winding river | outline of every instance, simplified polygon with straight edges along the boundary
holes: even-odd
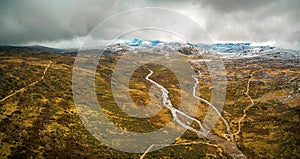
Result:
[[[246,158],[246,157],[236,146],[236,144],[222,138],[209,132],[205,129],[200,121],[173,107],[172,103],[169,98],[168,94],[169,94],[168,90],[153,80],[149,78],[153,73],[154,72],[150,69],[149,68],[150,73],[144,78],[153,84],[160,89],[162,93],[163,103],[162,103],[164,107],[170,110],[173,118],[174,118],[175,122],[179,124],[181,126],[186,129],[194,132],[200,136],[200,135],[205,137],[209,140],[216,142],[218,146],[219,146],[224,149],[225,153],[226,152],[234,158]],[[197,78],[194,75],[193,77],[196,81],[196,82],[193,88],[193,93],[194,97],[206,103],[214,109],[221,118],[225,124],[227,128],[227,130],[231,135],[231,131],[228,122],[223,118],[221,114],[216,107],[206,100],[197,96],[196,93],[196,89],[199,82]],[[196,122],[200,126],[200,130],[197,130],[189,126],[191,124],[183,122],[178,118],[177,114],[179,114],[191,120]],[[152,144],[148,149],[141,157],[142,159],[146,154],[156,144]]]

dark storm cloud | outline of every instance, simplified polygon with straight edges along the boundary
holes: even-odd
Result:
[[[252,11],[270,4],[271,3],[275,1],[273,0],[233,0],[203,0],[201,4],[205,7],[210,7],[217,12],[221,12],[225,13],[241,11]]]
[[[300,49],[300,11],[299,13],[300,4],[300,0],[200,0],[189,0],[185,1],[173,0],[167,0],[163,1],[155,0],[137,0],[133,1],[115,0],[68,0],[64,1],[54,0],[50,1],[42,0],[30,0],[24,1],[18,0],[5,0],[0,2],[0,44],[16,44],[40,42],[46,42],[54,44],[62,43],[57,46],[62,46],[66,44],[71,45],[74,38],[83,37],[87,35],[99,22],[122,11],[138,7],[149,7],[147,6],[167,8],[176,11],[185,15],[197,22],[200,26],[205,29],[214,41],[252,41],[257,43],[262,42],[273,42],[277,46],[296,49]],[[126,27],[126,18],[120,21],[120,26],[107,28],[108,32],[114,32],[120,27]],[[159,18],[147,19],[135,16],[134,18],[139,19],[138,23],[143,23],[150,20],[159,20]]]
[[[119,11],[122,10],[122,6],[130,7],[130,5],[123,5],[121,1],[116,1],[112,0],[106,1],[100,1],[96,0],[87,2],[83,0],[76,1],[70,0],[63,1],[55,0],[48,1],[40,0],[33,0],[23,1],[8,1],[0,2],[0,43],[19,43],[31,41],[37,41],[67,39],[76,36],[84,36],[97,24],[106,18]]]
[[[218,40],[231,41],[237,40],[246,41],[262,42],[271,41],[275,42],[276,46],[291,48],[296,49],[300,49],[300,39],[295,34],[299,33],[300,23],[300,14],[299,10],[300,6],[300,1],[296,0],[275,0],[261,1],[257,0],[251,1],[240,1],[236,0],[220,1],[214,1],[204,0],[199,8],[204,8],[208,9],[210,15],[204,26],[208,32]]]

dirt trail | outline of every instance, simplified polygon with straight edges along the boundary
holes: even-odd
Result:
[[[246,93],[245,93],[247,97],[248,97],[251,102],[251,104],[246,107],[243,111],[243,115],[238,121],[238,131],[232,134],[235,135],[236,135],[240,133],[241,131],[241,124],[242,120],[246,117],[247,113],[246,115],[246,111],[254,105],[254,101],[253,100],[249,94],[250,86],[250,82],[251,82],[253,78],[253,74],[256,72],[253,72],[250,77],[248,81],[247,86]]]
[[[34,82],[33,82],[30,84],[22,88],[7,96],[0,100],[0,102],[2,102],[11,97],[22,91],[23,91],[27,88],[32,86],[36,84],[42,80],[43,80],[49,67],[50,67],[53,62],[50,60],[49,64],[47,65],[43,72],[43,74],[40,79]]]
[[[176,143],[167,145],[157,144],[152,144],[140,157],[140,159],[143,159],[146,155],[153,147],[158,146],[168,146],[166,147],[174,146],[178,146],[182,145],[186,146],[187,145],[191,145],[202,144],[214,147],[216,147],[220,152],[221,155],[223,151],[223,149],[221,149],[218,145],[206,142],[198,141],[190,141],[192,142],[188,142]]]

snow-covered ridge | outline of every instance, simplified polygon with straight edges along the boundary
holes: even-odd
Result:
[[[148,47],[146,46],[150,47],[154,47],[160,45],[164,45],[168,44],[168,43],[158,40],[143,40],[135,38],[134,39],[125,41],[125,44],[129,46],[137,46],[142,47],[140,46]]]
[[[275,47],[267,46],[251,46],[251,43],[219,43],[215,44],[193,44],[194,47],[204,49],[202,50],[207,50],[214,51],[222,53],[238,53],[255,52],[261,52],[267,50],[273,50],[274,48]]]
[[[294,50],[290,50],[269,46],[254,46],[249,43],[227,43],[205,44],[198,43],[194,44],[189,43],[169,42],[165,42],[158,40],[143,40],[134,38],[134,39],[128,40],[113,44],[108,46],[104,49],[106,53],[125,53],[128,51],[135,51],[133,52],[146,51],[165,52],[169,50],[173,50],[189,55],[196,55],[204,53],[202,52],[210,53],[214,53],[218,54],[222,58],[244,58],[262,56],[269,58],[284,59],[288,59],[299,62],[300,51]]]
[[[143,40],[135,38],[130,40],[126,40],[122,43],[117,44],[119,45],[126,46],[133,49],[136,48],[150,48],[163,46],[167,46],[177,49],[175,48],[184,47],[193,47],[202,50],[213,51],[221,53],[239,53],[256,52],[254,53],[261,52],[267,50],[273,50],[274,48],[275,47],[267,46],[252,46],[251,43],[225,43],[207,44],[203,44],[199,43],[195,44],[186,43],[172,42],[166,42],[158,40]]]

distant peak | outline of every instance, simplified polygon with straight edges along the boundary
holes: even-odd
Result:
[[[165,44],[167,43],[159,40],[144,40],[136,38],[133,39],[129,40],[128,39],[125,43],[126,45],[133,46],[150,46],[152,47]]]

